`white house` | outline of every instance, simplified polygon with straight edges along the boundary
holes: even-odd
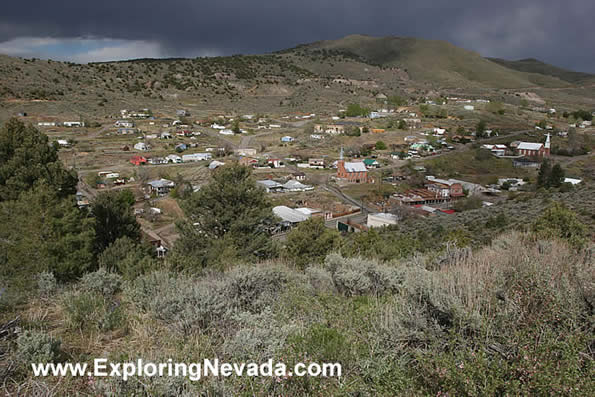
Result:
[[[169,154],[171,155],[167,155],[165,158],[168,163],[182,163],[182,157],[178,155],[174,154]]]
[[[297,223],[302,222],[310,218],[311,217],[301,212],[286,206],[277,206],[273,208],[273,213],[283,221],[288,222],[293,224]]]
[[[265,189],[267,193],[274,192],[278,192],[283,190],[283,185],[277,182],[270,180],[260,180],[256,182],[263,187]]]
[[[152,165],[166,164],[167,162],[167,160],[165,158],[161,157],[152,157],[147,159],[147,162]]]
[[[296,192],[309,191],[314,189],[312,186],[303,184],[296,180],[288,180],[283,186],[283,191]]]
[[[185,162],[192,162],[203,161],[212,159],[212,154],[210,153],[196,153],[192,154],[187,154],[182,156],[182,161]]]
[[[85,123],[84,122],[76,121],[65,121],[67,122],[63,122],[63,126],[68,127],[84,127],[85,125]]]
[[[564,181],[564,183],[571,183],[573,185],[577,185],[581,183],[582,181],[581,179],[569,178],[565,178]]]
[[[212,170],[213,170],[221,166],[226,165],[224,164],[226,163],[222,162],[216,160],[214,160],[209,164],[208,168]]]
[[[281,142],[293,142],[295,139],[293,137],[289,136],[285,136],[281,138]]]
[[[70,145],[67,140],[62,139],[58,139],[57,141],[58,145],[62,147],[66,147],[70,146]]]
[[[134,149],[141,151],[147,151],[149,150],[149,146],[143,142],[139,142],[134,145]]]
[[[507,149],[508,149],[506,145],[500,144],[493,145],[491,144],[485,144],[481,146],[483,149],[490,150],[494,155],[499,157],[505,155]]]
[[[116,127],[133,128],[135,127],[135,125],[134,121],[130,120],[119,120],[114,123],[115,128]]]
[[[162,179],[151,181],[147,184],[149,188],[150,193],[154,193],[159,196],[168,194],[171,189],[175,187],[175,183],[172,181],[162,178]]]
[[[372,214],[368,214],[367,221],[367,227],[380,227],[384,226],[397,224],[398,218],[396,215],[388,213],[376,213]]]

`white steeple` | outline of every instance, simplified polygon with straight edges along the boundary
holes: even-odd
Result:
[[[550,133],[547,133],[546,137],[547,135],[546,141],[544,146],[546,149],[550,149],[551,144],[550,139]]]
[[[344,155],[343,146],[341,146],[340,155],[340,160],[343,160],[344,159]]]

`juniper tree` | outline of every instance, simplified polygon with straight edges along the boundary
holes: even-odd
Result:
[[[233,164],[217,168],[210,182],[180,204],[187,218],[177,225],[181,237],[176,241],[172,261],[179,267],[200,268],[225,265],[240,258],[245,261],[271,258],[275,253],[275,248],[267,230],[274,220],[270,203],[263,189],[256,184],[251,175],[251,169],[237,164]]]
[[[140,227],[132,211],[130,196],[126,191],[120,192],[104,192],[98,195],[91,205],[91,212],[95,219],[95,250],[97,254],[101,253],[107,247],[118,239],[125,236],[130,238],[137,242],[140,242]]]
[[[14,200],[23,192],[30,189],[37,183],[44,181],[62,197],[65,197],[76,192],[77,177],[75,172],[66,170],[58,157],[58,149],[56,144],[50,144],[47,136],[30,125],[26,125],[18,119],[14,118],[6,122],[0,130],[0,201]]]
[[[549,188],[550,176],[552,169],[550,161],[547,158],[542,161],[539,171],[537,181],[537,188],[542,187]]]

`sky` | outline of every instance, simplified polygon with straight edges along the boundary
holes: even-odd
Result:
[[[509,59],[536,58],[555,65],[579,71],[595,73],[595,0],[413,0],[192,0],[20,0],[4,2],[0,16],[0,53],[29,58],[33,57],[80,62],[106,61],[138,58],[189,57],[265,53],[319,40],[337,39],[350,34],[365,34],[375,36],[394,36],[444,40],[486,56]]]

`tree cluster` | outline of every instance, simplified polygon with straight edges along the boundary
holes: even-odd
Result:
[[[542,187],[547,189],[552,187],[558,188],[564,183],[565,172],[562,167],[558,164],[554,164],[553,167],[549,159],[544,159],[540,167],[536,183],[538,188]]]

